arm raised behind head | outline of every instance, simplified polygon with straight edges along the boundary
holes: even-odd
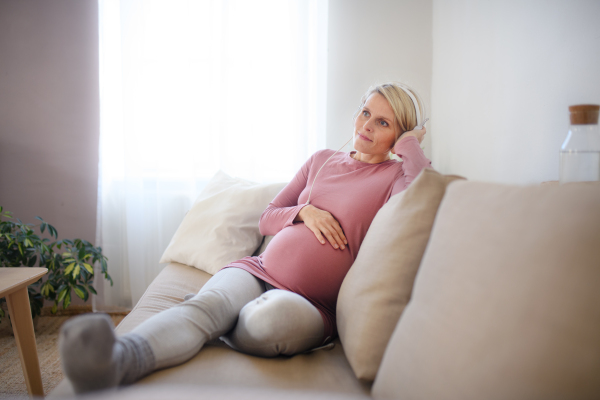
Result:
[[[394,147],[394,153],[404,160],[402,166],[404,179],[397,180],[392,190],[392,196],[406,189],[409,185],[424,168],[431,167],[431,161],[425,155],[420,145],[426,132],[426,128],[415,131],[409,131],[402,134]]]

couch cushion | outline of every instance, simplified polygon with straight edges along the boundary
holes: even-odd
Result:
[[[325,391],[369,395],[371,384],[357,380],[346,358],[340,342],[336,339],[334,348],[330,350],[319,350],[306,354],[301,354],[290,357],[262,358],[244,354],[233,350],[217,339],[210,342],[194,357],[182,365],[157,371],[139,381],[134,385],[165,384],[187,384],[202,387],[209,385],[241,387],[270,388]],[[117,327],[117,334],[121,335],[130,331],[151,316],[182,301],[186,294],[197,292],[210,277],[207,273],[185,265],[173,263],[166,266],[152,283],[134,309]],[[73,394],[69,381],[64,380],[52,393],[52,397]]]
[[[456,182],[449,186],[438,212],[429,243],[415,281],[412,297],[390,340],[373,387],[374,398],[523,399],[600,398],[600,184],[575,184],[526,187],[466,182]]]
[[[269,203],[283,188],[287,183],[258,184],[243,179],[231,177],[220,170],[209,182],[185,216],[160,260],[161,263],[177,262],[196,267],[213,275],[226,265],[234,261],[250,255],[259,247],[263,238],[259,230],[259,219]]]
[[[388,342],[399,319],[410,298],[415,277],[428,241],[435,216],[448,184],[461,177],[442,175],[432,169],[424,169],[404,192],[392,197],[379,211],[375,217],[362,244],[356,260],[343,281],[338,298],[337,307],[337,323],[339,335],[348,359],[357,377],[372,381],[375,377]]]

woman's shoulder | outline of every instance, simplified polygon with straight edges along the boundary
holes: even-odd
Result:
[[[316,162],[322,162],[326,160],[330,157],[335,153],[335,151],[330,149],[323,149],[316,151],[310,158],[311,161]],[[339,155],[342,152],[338,152]]]
[[[322,150],[317,150],[313,155],[314,157],[331,156],[336,151],[329,149],[320,149]]]

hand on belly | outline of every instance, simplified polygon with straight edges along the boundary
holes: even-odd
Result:
[[[322,244],[325,244],[327,240],[335,249],[344,249],[348,243],[340,224],[330,212],[318,208],[312,205],[308,205],[303,207],[296,217],[295,221],[303,221],[305,225],[315,236]]]
[[[306,297],[319,302],[335,304],[341,283],[354,260],[348,248],[342,250],[333,248],[329,242],[321,244],[312,231],[303,224],[296,224],[285,228],[272,239],[262,257],[263,265],[266,271],[276,280],[290,289]]]

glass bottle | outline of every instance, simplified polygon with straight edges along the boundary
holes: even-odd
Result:
[[[598,120],[600,105],[574,105],[569,107],[571,125],[569,131],[560,151],[560,172],[559,183],[590,181],[600,181],[600,131],[598,125]]]

